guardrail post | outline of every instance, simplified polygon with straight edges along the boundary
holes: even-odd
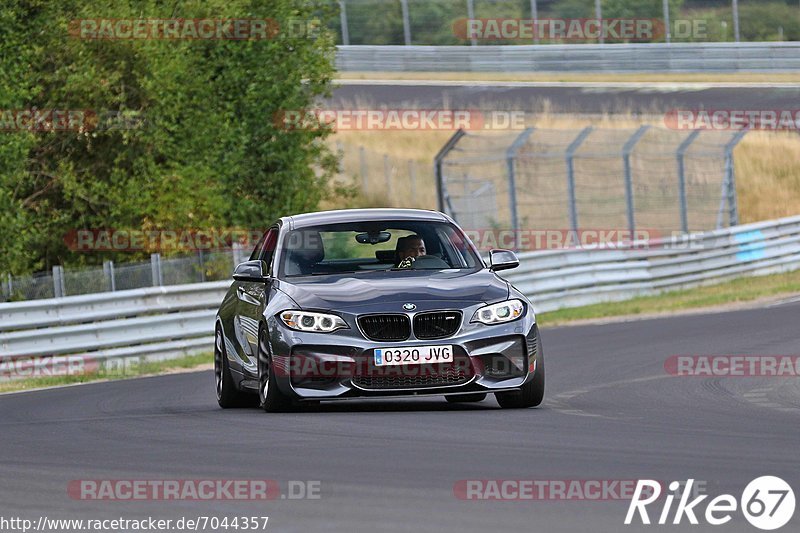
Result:
[[[635,230],[635,223],[634,202],[632,180],[632,174],[630,162],[630,156],[636,144],[651,127],[645,124],[637,130],[627,141],[624,146],[622,152],[624,167],[624,172],[628,226],[632,239],[634,238]]]
[[[530,0],[531,19],[535,22],[538,18],[538,13],[537,0]],[[540,42],[540,37],[538,31],[538,25],[534,22],[533,27],[534,25],[534,43],[537,44]]]
[[[349,45],[349,33],[347,16],[346,9],[346,4],[345,0],[339,0],[340,12],[340,21],[341,27],[342,45]]]
[[[108,290],[112,292],[116,292],[114,262],[109,260],[103,262],[103,268],[108,284]]]
[[[525,129],[513,142],[506,152],[506,158],[509,194],[510,216],[511,227],[513,234],[513,248],[517,250],[517,241],[519,226],[516,192],[515,165],[515,161],[519,150],[522,147],[535,129],[531,127]]]
[[[365,194],[368,189],[368,174],[366,160],[366,155],[364,146],[359,146],[359,162],[360,172],[362,180],[362,190]]]
[[[54,297],[58,298],[66,296],[63,267],[59,265],[53,267],[52,271],[52,275],[54,287]]]
[[[678,179],[679,191],[680,213],[681,228],[684,233],[689,233],[688,220],[688,214],[686,194],[685,163],[685,154],[688,150],[690,146],[699,135],[701,130],[695,130],[680,144],[676,152],[678,168]]]
[[[591,133],[593,130],[593,126],[588,126],[580,132],[573,142],[568,147],[566,151],[567,179],[570,223],[572,231],[577,233],[578,229],[578,218],[576,202],[575,182],[574,175],[574,157],[575,153],[580,146]]]
[[[151,260],[152,282],[153,286],[163,286],[163,278],[161,268],[161,258],[159,253],[151,254]]]
[[[403,22],[404,40],[405,45],[407,46],[411,45],[410,23],[409,18],[408,4],[408,0],[401,0],[401,5]]]
[[[725,158],[725,173],[722,186],[722,192],[720,200],[720,206],[718,211],[717,224],[718,229],[722,227],[723,216],[726,201],[728,208],[728,218],[729,226],[733,226],[738,225],[738,201],[736,191],[735,172],[733,154],[735,148],[746,134],[748,133],[749,129],[743,129],[735,134],[732,138],[725,146],[724,152]]]
[[[9,272],[7,275],[7,284],[8,298],[10,301],[13,291],[13,280],[12,276]]]
[[[442,172],[443,160],[455,147],[462,137],[467,134],[463,129],[459,129],[438,152],[434,159],[434,172],[437,190],[437,203],[439,212],[445,212],[445,199],[448,198],[447,205],[450,208],[448,212],[455,219],[455,215],[452,211],[444,182],[444,177]]]

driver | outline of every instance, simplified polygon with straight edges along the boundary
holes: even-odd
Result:
[[[415,234],[399,238],[396,246],[397,268],[409,268],[414,260],[420,256],[426,255],[426,249],[424,241],[421,236]]]

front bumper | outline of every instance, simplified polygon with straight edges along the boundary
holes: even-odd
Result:
[[[357,329],[329,334],[305,333],[289,330],[273,323],[282,331],[272,339],[279,339],[277,348],[273,346],[273,368],[278,386],[284,394],[299,400],[328,400],[364,397],[409,396],[498,392],[518,389],[535,375],[541,350],[538,329],[532,316],[528,316],[504,325],[464,324],[455,336],[435,341],[414,339],[398,343],[369,341],[359,334]],[[454,363],[375,367],[374,362],[375,348],[429,346],[448,345],[453,347]]]

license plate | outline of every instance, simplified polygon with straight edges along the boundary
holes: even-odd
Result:
[[[420,346],[397,348],[375,349],[374,354],[375,366],[391,366],[453,362],[453,348],[450,344],[442,346]]]

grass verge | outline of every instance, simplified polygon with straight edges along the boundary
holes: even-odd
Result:
[[[96,370],[72,374],[29,377],[4,381],[0,382],[0,393],[18,391],[37,388],[51,387],[97,381],[110,381],[170,373],[199,367],[207,365],[213,361],[211,353],[201,353],[164,361],[140,361],[136,359],[128,359],[125,364],[113,365],[108,368],[100,368]]]
[[[722,306],[750,302],[782,295],[789,296],[800,293],[800,270],[792,272],[763,276],[740,278],[728,282],[684,290],[666,292],[660,295],[640,297],[624,301],[598,304],[543,313],[536,315],[540,325],[549,326],[561,325],[575,321],[627,316],[646,315],[664,315],[692,309],[715,308]]]

